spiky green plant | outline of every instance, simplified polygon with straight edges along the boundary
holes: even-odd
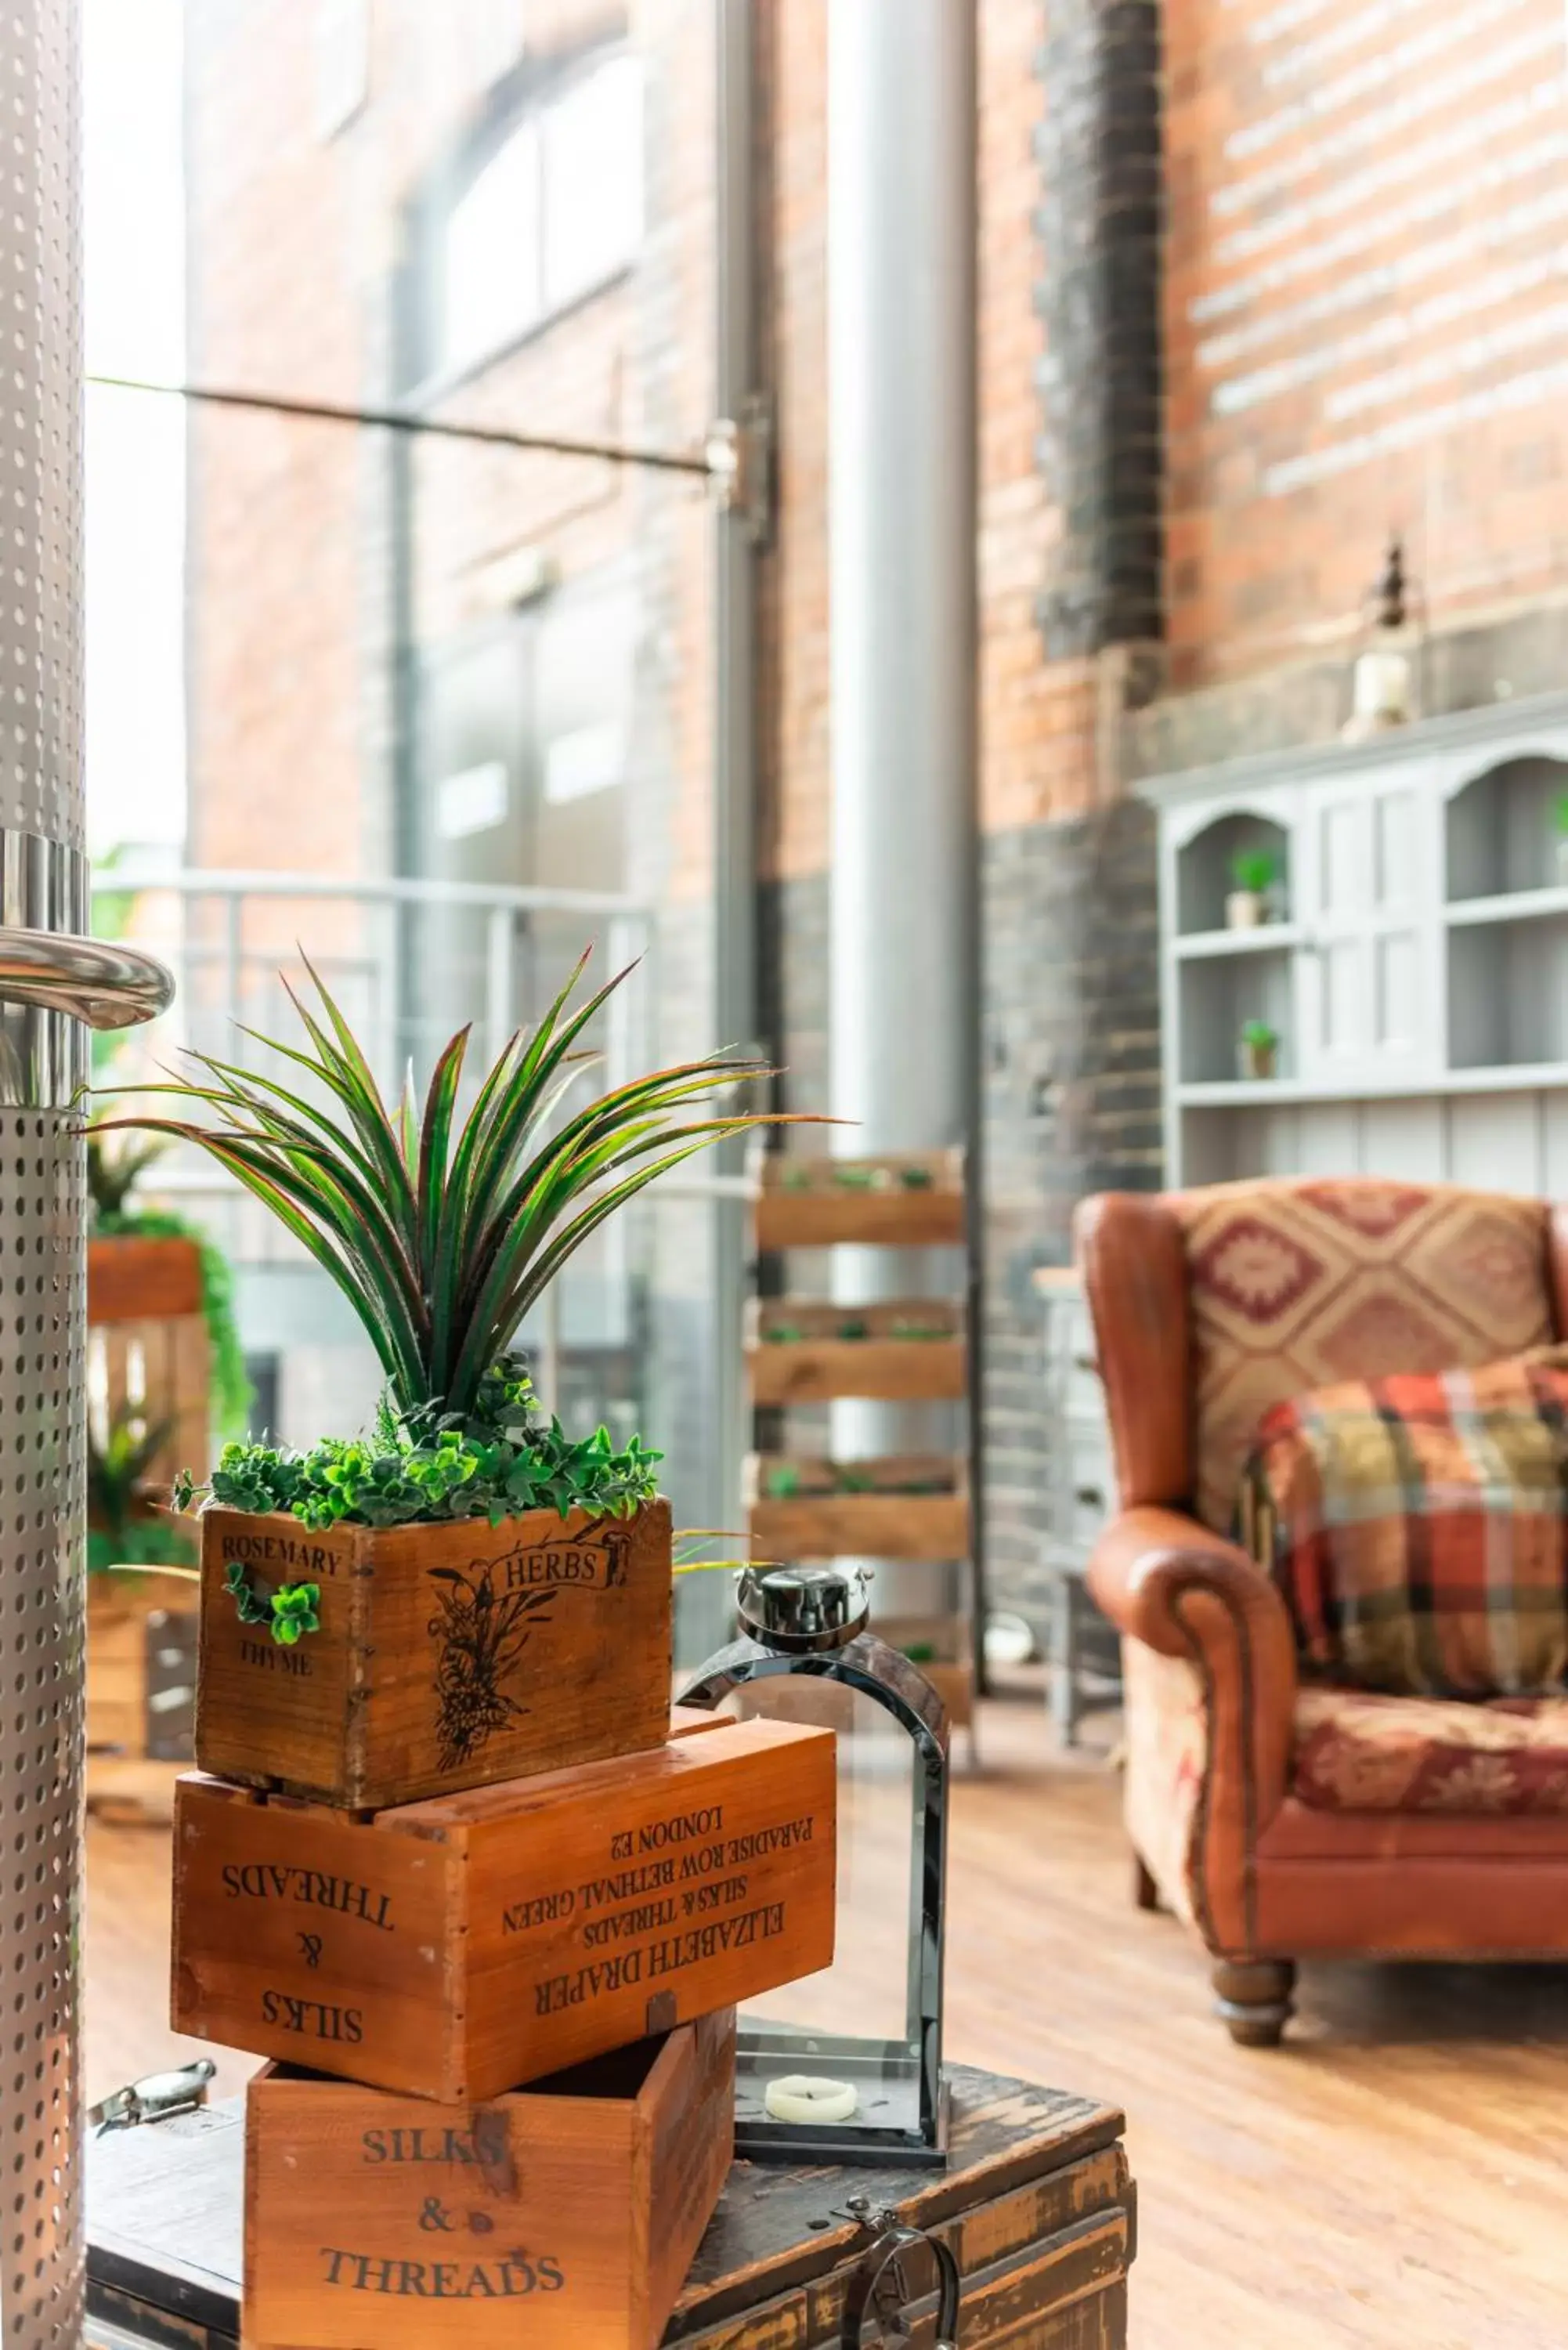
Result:
[[[88,1569],[96,1573],[115,1565],[179,1564],[193,1559],[191,1540],[162,1518],[149,1515],[142,1488],[171,1430],[171,1421],[151,1422],[141,1406],[126,1400],[114,1412],[101,1446],[89,1427],[87,1451],[87,1484],[89,1522],[87,1554]]]
[[[142,1114],[116,1122],[199,1145],[262,1201],[333,1279],[364,1326],[403,1412],[432,1407],[465,1418],[525,1315],[588,1235],[652,1180],[718,1139],[773,1120],[763,1113],[680,1118],[684,1107],[771,1073],[761,1063],[721,1055],[660,1070],[612,1089],[552,1128],[550,1120],[586,1057],[576,1042],[630,971],[622,971],[582,1003],[572,1002],[589,957],[586,952],[535,1031],[514,1035],[487,1074],[462,1126],[456,1109],[471,1029],[452,1038],[436,1063],[421,1113],[410,1088],[395,1110],[385,1104],[364,1053],[331,994],[306,958],[322,1018],[288,988],[309,1049],[257,1038],[326,1089],[325,1107],[274,1078],[205,1055],[189,1056],[205,1076],[146,1088],[216,1110],[219,1124]]]
[[[168,1146],[166,1139],[157,1137],[139,1146],[127,1140],[111,1147],[105,1143],[101,1128],[91,1128],[87,1135],[87,1173],[88,1196],[95,1229],[111,1230],[126,1214],[130,1193],[149,1167],[161,1156]]]

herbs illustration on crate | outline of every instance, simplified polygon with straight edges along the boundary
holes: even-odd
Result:
[[[466,1573],[457,1568],[431,1568],[431,1578],[437,1586],[437,1613],[428,1627],[439,1648],[436,1679],[439,1747],[442,1769],[454,1769],[468,1762],[489,1737],[526,1710],[502,1685],[522,1656],[535,1627],[530,1617],[545,1623],[554,1591],[497,1592],[493,1564]]]
[[[630,972],[579,997],[585,955],[535,1028],[514,1035],[460,1109],[470,1031],[455,1035],[438,1056],[421,1107],[410,1087],[389,1104],[338,1003],[308,962],[315,1002],[288,991],[304,1031],[301,1045],[256,1040],[272,1057],[258,1068],[197,1055],[192,1076],[151,1089],[174,1097],[179,1111],[121,1120],[200,1146],[269,1210],[352,1306],[383,1369],[386,1389],[370,1430],[296,1448],[269,1441],[230,1443],[201,1493],[185,1480],[179,1499],[202,1504],[203,1592],[198,1759],[207,1770],[268,1778],[358,1807],[654,1745],[668,1731],[671,1576],[670,1508],[657,1496],[659,1453],[635,1436],[573,1435],[538,1402],[516,1333],[578,1248],[656,1179],[711,1144],[770,1120],[719,1098],[768,1074],[759,1063],[719,1054],[622,1082],[573,1111],[566,1098],[589,1059],[587,1031]],[[271,1648],[306,1647],[309,1670],[265,1673]]]

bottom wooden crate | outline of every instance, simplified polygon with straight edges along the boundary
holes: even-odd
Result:
[[[728,2172],[733,2143],[734,2012],[732,2009],[480,2105],[443,2106],[271,2067],[247,2088],[244,2279],[242,2336],[246,2350],[458,2350],[527,2342],[536,2350],[655,2350]]]
[[[1135,2252],[1135,2191],[1121,2140],[1122,2115],[1085,2097],[954,2066],[950,2163],[944,2174],[734,2165],[664,2331],[665,2350],[829,2350],[839,2342],[846,2291],[867,2242],[846,2205],[857,2195],[946,2239],[961,2272],[960,2340],[966,2350],[1127,2350],[1128,2271]],[[88,2349],[233,2350],[238,2335],[243,2135],[237,2105],[88,2142],[87,2177]],[[919,2350],[932,2345],[934,2303],[911,2253],[908,2272],[914,2300],[909,2340]],[[533,2343],[535,2324],[551,2304],[536,2295],[512,2304],[512,2341]],[[383,2317],[392,2302],[371,2296],[364,2344],[392,2343]],[[580,2328],[572,2350],[595,2350],[606,2337]]]

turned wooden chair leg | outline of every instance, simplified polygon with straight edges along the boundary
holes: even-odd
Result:
[[[1296,1971],[1293,1961],[1234,1962],[1219,1960],[1213,1966],[1211,1976],[1217,2012],[1238,2045],[1259,2048],[1278,2046],[1293,2010],[1292,1995]]]
[[[1158,1884],[1140,1854],[1133,1854],[1134,1870],[1134,1897],[1137,1908],[1144,1911],[1156,1911],[1160,1907]]]

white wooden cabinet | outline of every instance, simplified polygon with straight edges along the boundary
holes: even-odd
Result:
[[[1568,806],[1568,694],[1413,725],[1363,745],[1257,757],[1140,785],[1159,813],[1167,1180],[1190,1184],[1272,1172],[1374,1172],[1413,1180],[1468,1180],[1523,1192],[1568,1193],[1568,848],[1558,847]],[[1227,930],[1225,902],[1238,850],[1271,848],[1282,872],[1271,922],[1252,931]],[[1248,1021],[1264,1020],[1281,1037],[1276,1075],[1261,1080],[1238,1076],[1240,1032]]]

